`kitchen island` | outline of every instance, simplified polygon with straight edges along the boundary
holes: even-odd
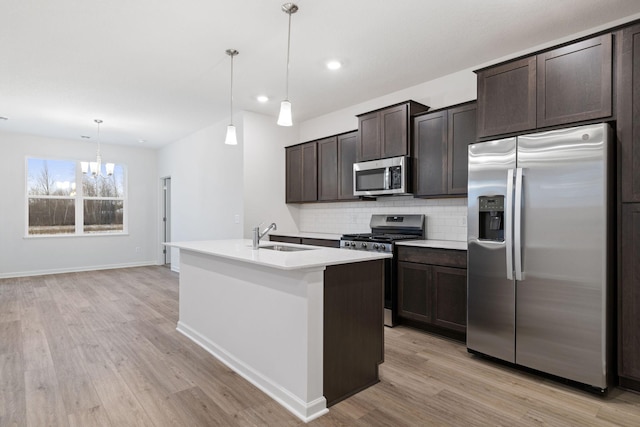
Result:
[[[378,382],[378,364],[383,361],[383,300],[384,260],[392,255],[311,246],[264,242],[258,250],[252,249],[250,240],[219,240],[211,241],[177,242],[169,245],[180,249],[179,319],[177,329],[304,421],[309,421],[327,412],[327,407],[369,386]]]

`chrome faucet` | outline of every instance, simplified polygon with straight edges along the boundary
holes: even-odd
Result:
[[[254,227],[253,230],[253,244],[252,246],[254,250],[259,248],[259,243],[260,239],[266,235],[269,231],[273,230],[277,230],[277,228],[276,223],[272,223],[262,232],[260,232],[259,226]]]

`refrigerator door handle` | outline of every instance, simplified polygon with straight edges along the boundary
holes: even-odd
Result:
[[[525,279],[522,269],[522,241],[521,237],[522,215],[522,192],[523,170],[522,168],[516,168],[515,188],[514,213],[514,227],[513,231],[514,237],[514,259],[516,280],[520,281]]]
[[[514,169],[508,169],[507,174],[507,187],[506,192],[505,215],[505,239],[506,261],[506,275],[508,280],[513,280],[513,220],[512,216],[513,214],[513,198],[514,176]]]

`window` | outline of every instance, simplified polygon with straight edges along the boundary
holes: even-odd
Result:
[[[94,176],[82,174],[79,162],[62,160],[28,158],[26,190],[27,196],[27,235],[57,235],[110,234],[126,232],[126,192],[125,167],[116,164],[112,175],[107,176],[104,164],[100,175]]]

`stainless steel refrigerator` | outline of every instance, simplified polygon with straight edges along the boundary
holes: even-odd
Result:
[[[468,224],[468,279],[467,346],[468,350],[578,382],[601,391],[607,389],[609,364],[610,282],[611,208],[610,148],[612,133],[609,124],[596,124],[550,131],[469,145]]]

